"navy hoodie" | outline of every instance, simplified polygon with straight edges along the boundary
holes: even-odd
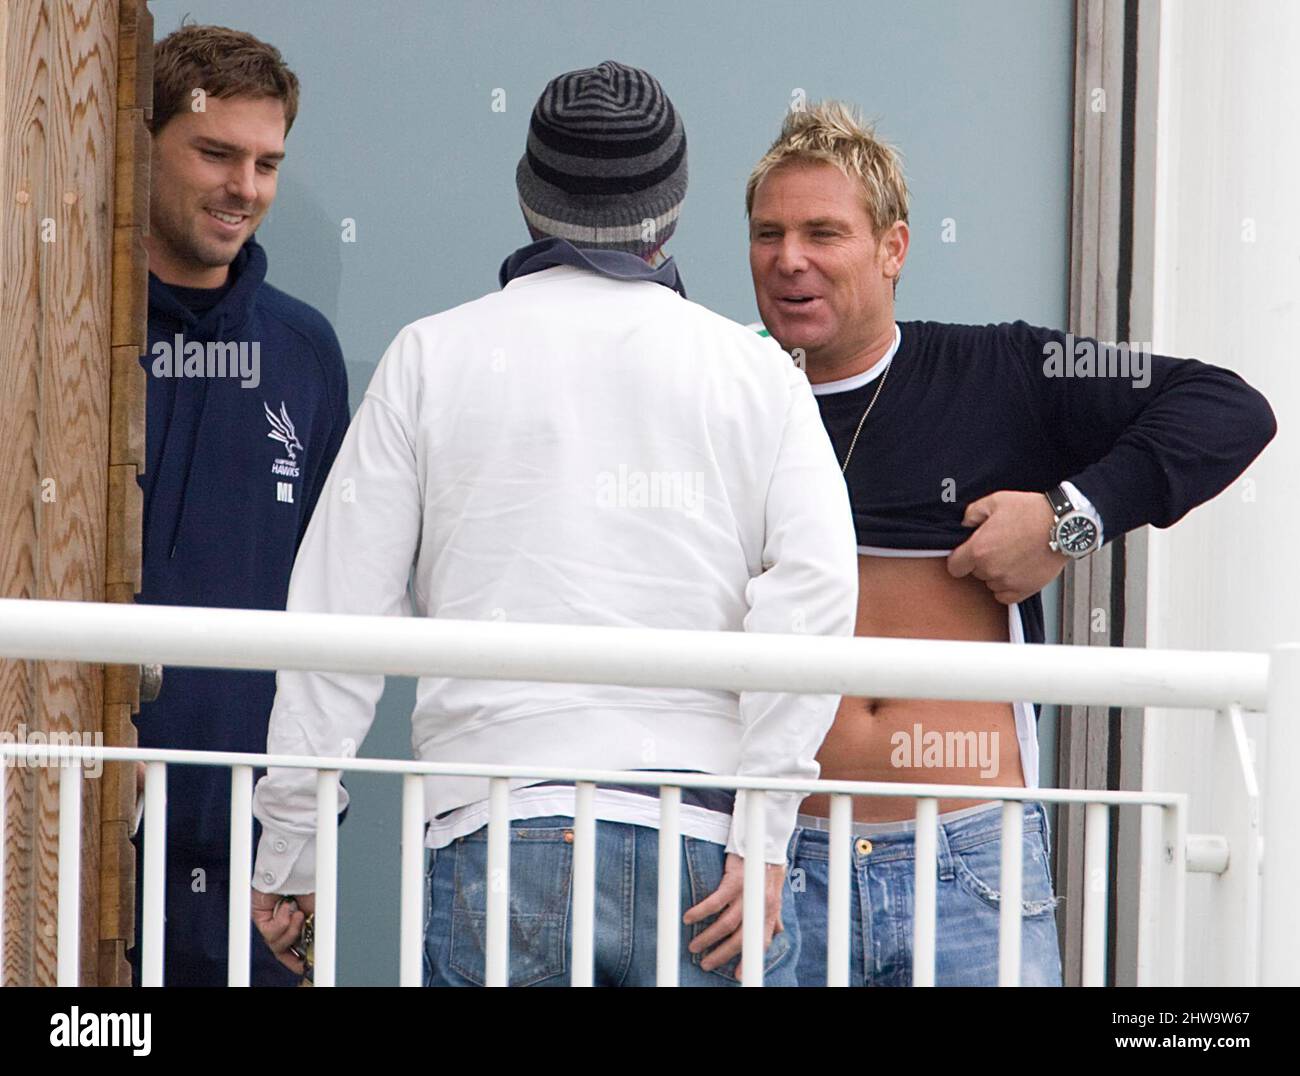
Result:
[[[267,260],[263,247],[250,238],[231,266],[229,288],[213,308],[196,316],[156,277],[149,275],[148,352],[140,358],[148,376],[146,469],[140,480],[144,497],[143,583],[138,603],[284,610],[294,556],[349,421],[346,372],[339,343],[329,322],[318,311],[265,283]],[[168,667],[158,700],[142,706],[137,718],[141,746],[263,753],[275,688],[275,673]],[[174,765],[168,767],[168,862],[224,860],[229,845],[229,769]],[[243,345],[243,374],[228,349],[217,366],[215,341]]]

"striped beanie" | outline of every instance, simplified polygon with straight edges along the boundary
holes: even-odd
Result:
[[[517,167],[516,179],[521,208],[533,238],[558,237],[582,247],[623,251],[646,257],[661,247],[673,233],[687,186],[686,142],[682,121],[659,83],[645,71],[607,60],[596,67],[562,74],[547,84],[532,114],[526,150]]]

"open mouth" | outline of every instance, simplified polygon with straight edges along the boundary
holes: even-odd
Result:
[[[792,310],[805,310],[813,306],[818,302],[820,297],[813,295],[792,294],[777,297],[777,301],[781,308]]]

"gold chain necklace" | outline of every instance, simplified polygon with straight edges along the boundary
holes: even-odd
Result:
[[[848,465],[860,434],[867,418],[880,395],[892,364],[892,360],[881,373],[879,383],[858,424],[842,465],[842,475],[846,474]]]

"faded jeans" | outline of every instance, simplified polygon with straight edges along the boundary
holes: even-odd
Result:
[[[571,945],[572,818],[556,816],[512,821],[510,834],[509,981],[510,986],[568,986]],[[657,955],[658,830],[648,827],[598,820],[596,824],[594,984],[598,986],[655,986]],[[428,895],[425,937],[425,986],[473,986],[485,983],[485,950],[487,831],[486,827],[429,853],[426,891]],[[681,955],[679,981],[681,986],[735,986],[735,963],[706,973],[699,966],[702,956],[687,952],[688,943],[713,920],[686,927],[679,916],[716,890],[721,880],[725,856],[723,845],[686,836],[681,839],[681,884],[677,928]],[[776,935],[765,956],[765,985],[794,986],[797,955],[793,895],[787,879],[783,899],[785,931]]]
[[[1001,809],[997,803],[991,809],[937,826],[936,943],[935,985],[941,986],[996,986],[998,981],[1001,847]],[[849,986],[911,986],[915,852],[914,826],[901,833],[851,837]],[[1061,986],[1061,965],[1049,866],[1049,837],[1045,811],[1040,803],[1027,803],[1024,808],[1022,910],[1022,985]],[[798,981],[800,986],[826,985],[827,914],[829,834],[800,826],[793,834],[791,858],[799,943]]]

